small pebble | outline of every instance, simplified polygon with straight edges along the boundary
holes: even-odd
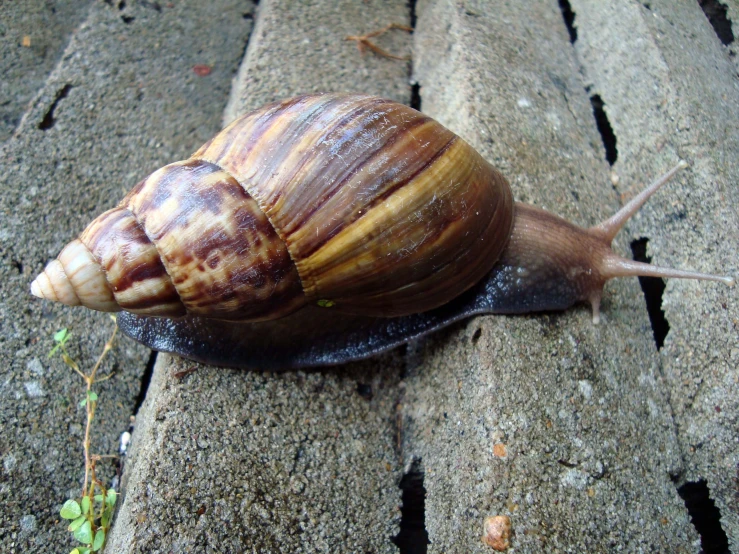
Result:
[[[44,368],[40,360],[36,357],[27,362],[26,366],[28,370],[32,372],[37,375],[42,376],[44,373]]]
[[[506,551],[510,546],[510,539],[512,530],[510,517],[506,516],[491,516],[484,519],[484,531],[482,539],[485,544],[497,551]]]

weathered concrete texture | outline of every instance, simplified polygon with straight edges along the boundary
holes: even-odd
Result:
[[[37,93],[61,55],[74,29],[85,19],[91,0],[61,0],[52,3],[44,0],[25,0],[21,10],[16,2],[0,2],[0,76],[0,142],[6,140],[17,126],[29,103]]]
[[[650,1],[650,9],[629,1],[611,2],[607,8],[597,1],[572,0],[578,31],[577,51],[592,91],[602,96],[618,144],[618,160],[613,169],[622,177],[618,189],[630,196],[629,184],[657,171],[677,155],[693,164],[685,176],[659,195],[628,228],[632,237],[648,237],[653,263],[739,275],[739,219],[736,208],[739,201],[737,152],[739,148],[739,84],[734,66],[696,1]],[[734,552],[739,552],[739,367],[739,304],[736,289],[705,283],[669,281],[662,303],[670,329],[659,359],[667,383],[685,465],[684,482],[705,479],[722,516],[722,523]]]
[[[256,108],[265,103],[302,93],[319,92],[358,92],[381,95],[405,103],[409,101],[409,87],[403,72],[408,70],[410,63],[386,58],[367,52],[361,57],[356,42],[345,40],[347,36],[358,36],[380,29],[391,23],[409,25],[409,9],[402,1],[381,2],[377,0],[361,1],[300,0],[296,1],[267,1],[260,3],[254,32],[223,119],[225,125],[242,113]],[[378,46],[397,56],[410,56],[411,35],[401,30],[394,30],[372,39]]]
[[[488,552],[480,539],[485,516],[507,515],[512,518],[515,552],[697,551],[697,537],[669,475],[680,471],[680,454],[643,299],[636,279],[608,284],[601,325],[595,326],[586,307],[559,314],[518,317],[484,317],[453,329],[427,346],[419,363],[408,378],[404,406],[404,460],[421,459],[426,472],[426,523],[433,552]],[[557,1],[527,2],[525,11],[518,2],[459,2],[431,0],[418,4],[414,75],[420,84],[423,111],[447,124],[480,150],[511,179],[515,198],[542,206],[583,225],[592,225],[618,208],[603,148]],[[629,252],[624,236],[617,241],[617,250]],[[665,154],[664,170],[678,160]]]
[[[0,364],[5,368],[1,386],[0,439],[2,505],[0,527],[0,543],[4,552],[55,552],[71,549],[72,540],[57,516],[64,500],[78,493],[83,472],[82,439],[84,412],[76,406],[84,391],[82,381],[59,361],[46,359],[55,330],[68,326],[76,336],[71,352],[84,368],[92,366],[112,328],[107,316],[48,304],[30,297],[29,282],[93,216],[114,205],[131,186],[160,164],[185,157],[217,129],[229,86],[245,44],[250,22],[242,18],[243,6],[237,0],[221,0],[206,7],[194,0],[167,7],[160,4],[127,2],[124,9],[99,2],[94,4],[15,134],[3,147],[0,158]],[[144,348],[122,339],[104,369],[116,371],[116,377],[96,387],[101,396],[94,431],[94,451],[114,454],[119,434],[127,427],[149,354]],[[208,77],[198,77],[191,68],[198,62],[215,66]],[[99,467],[107,480],[114,469],[107,462]]]
[[[375,360],[313,373],[264,374],[207,367],[162,355],[158,359],[144,409],[137,420],[133,453],[128,463],[126,495],[111,536],[109,552],[182,552],[198,549],[210,552],[396,552],[392,537],[398,534],[401,468],[397,448],[396,408],[402,362],[397,352]],[[407,23],[408,12],[404,2],[261,1],[255,27],[225,120],[270,101],[307,91],[358,90],[409,101],[408,63],[361,55],[343,36],[371,31],[391,21]],[[411,38],[405,33],[378,39],[388,50],[407,53]],[[174,374],[186,368],[197,368],[195,373],[179,380]],[[372,401],[361,396],[372,390]]]
[[[323,552],[395,552],[391,537],[395,536],[399,519],[399,475],[394,428],[398,360],[382,359],[388,370],[382,371],[374,361],[331,370],[274,374],[200,366],[165,355],[157,365],[145,405],[137,420],[133,457],[129,460],[126,496],[107,548],[109,552]],[[196,368],[195,372],[182,378],[177,373]]]

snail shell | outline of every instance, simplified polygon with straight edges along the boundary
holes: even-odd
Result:
[[[489,271],[508,241],[513,217],[513,200],[507,181],[467,143],[430,118],[401,104],[370,96],[338,94],[305,95],[265,107],[240,118],[197,151],[190,159],[163,167],[136,186],[116,208],[101,215],[59,257],[43,287],[65,292],[56,296],[64,302],[107,311],[126,310],[140,315],[178,317],[186,314],[233,321],[261,321],[282,317],[318,300],[341,312],[365,315],[398,316],[425,311],[443,305],[478,282]],[[94,263],[100,270],[86,269],[83,277],[77,271]]]

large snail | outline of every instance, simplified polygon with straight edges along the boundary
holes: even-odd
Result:
[[[163,167],[138,184],[117,207],[98,216],[31,284],[35,296],[104,311],[123,311],[118,320],[123,332],[151,347],[214,364],[276,368],[332,364],[370,356],[471,315],[486,313],[516,313],[564,309],[580,301],[590,302],[597,323],[603,284],[612,277],[643,275],[714,280],[732,284],[732,278],[655,267],[622,258],[611,251],[611,241],[626,220],[684,164],[679,164],[640,194],[611,218],[586,230],[535,207],[513,202],[508,182],[466,142],[430,118],[404,105],[368,95],[314,94],[271,104],[241,117],[198,150],[190,159]]]

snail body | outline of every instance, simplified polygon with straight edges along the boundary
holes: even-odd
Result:
[[[391,101],[365,95],[319,94],[301,96],[263,107],[235,121],[185,161],[167,165],[139,183],[118,206],[95,219],[32,284],[32,292],[40,297],[105,311],[124,311],[118,322],[124,332],[154,348],[213,363],[236,366],[291,367],[337,363],[372,355],[474,314],[527,312],[566,308],[580,301],[590,301],[596,320],[602,287],[610,277],[646,274],[731,281],[727,278],[658,268],[619,258],[609,246],[620,226],[677,168],[606,222],[587,231],[534,207],[514,202],[507,180],[462,139],[421,113]]]

